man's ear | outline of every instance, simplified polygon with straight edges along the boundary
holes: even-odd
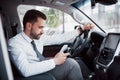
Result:
[[[27,30],[31,30],[32,24],[29,22],[26,23],[26,28]]]

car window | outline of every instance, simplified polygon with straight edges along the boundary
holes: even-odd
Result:
[[[107,32],[120,32],[120,1],[117,1],[119,2],[113,5],[106,6],[101,4],[96,4],[94,8],[89,7],[91,6],[90,2],[86,3],[87,4],[82,4],[82,6],[79,6],[80,11],[81,10],[94,21]]]
[[[45,15],[46,13],[47,18],[46,23],[46,25],[44,29],[46,34],[50,35],[57,34],[61,33],[68,32],[74,29],[74,25],[75,26],[79,24],[69,15],[57,9],[52,8],[48,7],[39,6],[27,5],[19,5],[17,11],[18,9],[18,14],[22,25],[22,23],[23,17],[26,11],[30,9],[36,9],[42,11]]]

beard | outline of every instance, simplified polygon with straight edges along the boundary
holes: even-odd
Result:
[[[41,35],[39,34],[31,34],[32,38],[35,39],[39,39]]]
[[[32,29],[30,32],[30,37],[33,39],[37,39],[38,40],[42,34],[43,33],[36,34],[38,33],[35,33]]]

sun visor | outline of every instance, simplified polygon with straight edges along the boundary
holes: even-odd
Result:
[[[55,1],[58,5],[59,2],[59,4],[63,4],[70,5],[79,1],[81,0],[55,0],[54,3]]]

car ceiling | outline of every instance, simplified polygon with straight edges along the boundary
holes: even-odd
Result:
[[[38,5],[43,6],[50,7],[62,10],[63,11],[69,13],[71,13],[71,9],[68,7],[71,7],[71,5],[77,2],[81,2],[84,0],[1,0],[0,6],[1,5],[3,5],[3,7],[6,7],[6,10],[8,6],[10,8],[11,5],[12,9],[16,8],[14,7],[20,5],[21,4],[34,5]]]
[[[70,12],[66,10],[68,9],[69,10],[70,5],[71,5],[77,2],[81,2],[84,0],[17,0],[18,3],[27,4],[37,5],[44,6],[48,7],[46,6],[51,7],[58,9],[59,9],[68,13]]]

